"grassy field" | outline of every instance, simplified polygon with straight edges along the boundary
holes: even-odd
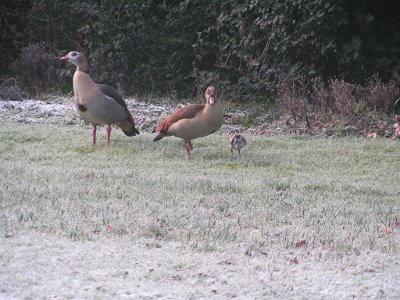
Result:
[[[127,138],[118,130],[113,130],[111,146],[107,147],[105,127],[98,133],[98,146],[91,146],[91,130],[87,126],[65,125],[3,123],[0,129],[0,224],[1,242],[12,250],[18,245],[17,240],[30,235],[45,244],[51,238],[56,245],[62,241],[69,247],[94,243],[131,243],[133,248],[138,246],[134,241],[144,241],[145,245],[154,245],[137,251],[157,251],[158,247],[183,247],[186,254],[178,251],[173,259],[185,261],[185,255],[211,259],[224,253],[236,257],[244,266],[259,261],[259,270],[270,280],[261,287],[217,295],[215,291],[203,294],[174,294],[179,298],[218,297],[261,298],[266,296],[275,297],[332,297],[341,296],[394,297],[400,295],[400,288],[392,281],[400,279],[399,269],[400,233],[400,144],[397,140],[349,138],[331,139],[317,139],[305,136],[248,137],[248,145],[242,152],[242,157],[229,152],[226,136],[214,135],[194,141],[192,160],[186,161],[183,141],[173,138],[167,138],[155,143],[150,134],[143,132],[139,137]],[[335,272],[348,260],[355,262],[371,261],[374,269],[369,274],[365,266],[349,285],[349,293],[338,294],[339,289],[332,287],[323,291],[324,278],[319,278],[321,272],[309,270],[306,263],[324,266]],[[315,284],[321,288],[301,289],[300,284],[286,290],[279,288],[286,277],[281,273],[282,281],[272,283],[272,273],[301,267],[308,272],[308,284],[315,276]],[[5,284],[2,294],[18,298],[43,296],[40,291],[27,294]],[[377,283],[369,290],[361,288],[351,293],[355,283],[366,280],[365,274],[372,276],[366,284]],[[74,294],[89,297],[106,298],[116,294],[98,294],[100,289],[95,289],[93,294]],[[11,255],[0,254],[0,263],[10,268]],[[388,286],[379,288],[381,281],[373,275],[387,277]],[[161,292],[148,298],[168,298],[170,294]],[[281,262],[284,266],[271,271],[272,262]],[[0,271],[0,283],[8,277]],[[263,265],[262,258],[270,262]]]

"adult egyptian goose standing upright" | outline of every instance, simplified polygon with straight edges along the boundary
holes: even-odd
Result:
[[[215,88],[211,86],[206,89],[205,95],[206,103],[204,104],[191,104],[183,107],[165,119],[157,126],[155,130],[158,134],[153,141],[157,141],[166,136],[173,136],[181,138],[185,141],[185,144],[187,153],[186,158],[190,160],[190,151],[194,149],[190,140],[206,136],[219,130],[223,123],[224,111],[222,104],[215,98]]]
[[[130,136],[134,136],[139,133],[135,126],[132,116],[127,107],[126,103],[116,90],[109,86],[104,84],[96,84],[89,75],[89,65],[85,56],[81,53],[75,51],[71,51],[65,56],[60,57],[59,59],[74,64],[77,68],[73,77],[73,84],[75,107],[81,118],[87,121],[93,125],[93,144],[96,144],[96,135],[97,125],[103,124],[108,125],[107,130],[107,143],[110,144],[111,129],[111,125],[114,124],[122,129],[125,135]]]

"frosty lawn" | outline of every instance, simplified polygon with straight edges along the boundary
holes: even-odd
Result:
[[[194,150],[191,161],[185,161],[185,149],[181,140],[170,138],[154,143],[150,134],[143,131],[139,137],[127,138],[120,132],[114,131],[111,147],[106,147],[105,127],[98,133],[98,146],[90,146],[90,128],[82,125],[30,124],[2,122],[0,129],[0,234],[0,296],[12,298],[35,298],[56,296],[63,298],[107,298],[124,295],[128,298],[180,298],[219,297],[262,298],[267,296],[282,297],[394,297],[400,295],[399,235],[400,231],[400,189],[399,182],[400,150],[398,141],[385,139],[316,139],[302,136],[248,137],[248,145],[242,152],[242,157],[231,154],[227,144],[227,136],[215,135],[194,141]]]

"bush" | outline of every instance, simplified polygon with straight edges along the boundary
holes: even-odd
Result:
[[[325,116],[327,114],[331,104],[331,93],[327,87],[326,87],[321,78],[317,77],[319,78],[314,78],[312,81],[312,98],[314,102],[314,111],[319,115]]]
[[[355,114],[356,102],[356,98],[354,94],[355,90],[355,85],[354,85],[343,80],[333,79],[330,82],[330,88],[334,101],[334,106],[337,112],[340,116],[344,122],[350,122],[354,120]]]
[[[6,101],[8,100],[17,101],[21,101],[23,98],[23,93],[21,89],[16,83],[15,79],[9,79],[4,82],[0,87],[0,100]],[[14,82],[14,84],[13,85],[10,83]]]
[[[11,65],[11,69],[17,78],[27,90],[29,96],[36,98],[41,98],[46,93],[59,93],[61,90],[64,82],[60,75],[58,68],[58,62],[55,55],[49,53],[44,42],[32,44],[22,49],[18,59]]]
[[[306,83],[304,77],[298,77],[294,79],[288,79],[282,82],[278,85],[278,89],[279,107],[282,112],[290,114],[293,118],[295,122],[295,126],[297,127],[297,122],[303,119],[307,121],[308,127],[310,109],[308,103],[308,93]]]
[[[364,90],[364,100],[370,108],[374,111],[381,113],[385,113],[389,115],[394,112],[395,102],[400,96],[400,90],[399,88],[400,80],[398,75],[394,75],[390,81],[384,84],[376,73],[368,82]]]

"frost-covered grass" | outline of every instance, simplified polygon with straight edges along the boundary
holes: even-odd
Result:
[[[178,243],[198,255],[233,251],[244,257],[291,257],[287,264],[296,265],[304,259],[308,261],[333,261],[355,257],[362,258],[376,255],[398,259],[400,242],[400,187],[399,183],[400,145],[397,140],[379,139],[371,140],[355,138],[323,139],[295,136],[256,137],[247,135],[248,145],[242,152],[242,157],[229,152],[226,136],[214,135],[194,141],[194,149],[191,161],[185,161],[185,150],[182,140],[167,138],[155,143],[147,132],[132,138],[125,137],[120,130],[113,130],[111,147],[106,146],[105,127],[98,133],[98,146],[91,146],[91,131],[89,127],[75,125],[69,126],[64,125],[3,123],[0,129],[0,233],[3,242],[11,243],[20,236],[29,234],[86,243],[95,242],[100,238],[104,240],[149,240],[158,245]],[[271,275],[270,284],[275,270],[268,267],[266,273]],[[265,285],[267,296],[275,287]],[[331,293],[318,295],[335,295],[334,288]],[[390,295],[395,295],[400,289],[395,289]]]
[[[182,140],[170,138],[154,143],[148,133],[129,139],[119,131],[113,131],[111,147],[105,145],[105,130],[100,131],[97,147],[90,146],[91,130],[77,126],[63,127],[44,125],[13,125],[1,127],[1,208],[0,229],[3,235],[16,235],[19,231],[29,229],[46,233],[54,232],[72,239],[90,239],[110,225],[114,234],[178,241],[200,250],[214,250],[230,242],[246,249],[249,255],[253,251],[267,251],[272,248],[281,250],[293,248],[298,241],[306,241],[305,247],[314,255],[334,255],[372,251],[396,254],[399,250],[399,239],[385,233],[387,228],[400,221],[400,188],[399,184],[400,146],[397,141],[356,139],[314,139],[303,137],[249,137],[249,144],[241,157],[228,151],[227,137],[215,135],[194,141],[194,150],[192,161],[184,161],[185,151]]]

